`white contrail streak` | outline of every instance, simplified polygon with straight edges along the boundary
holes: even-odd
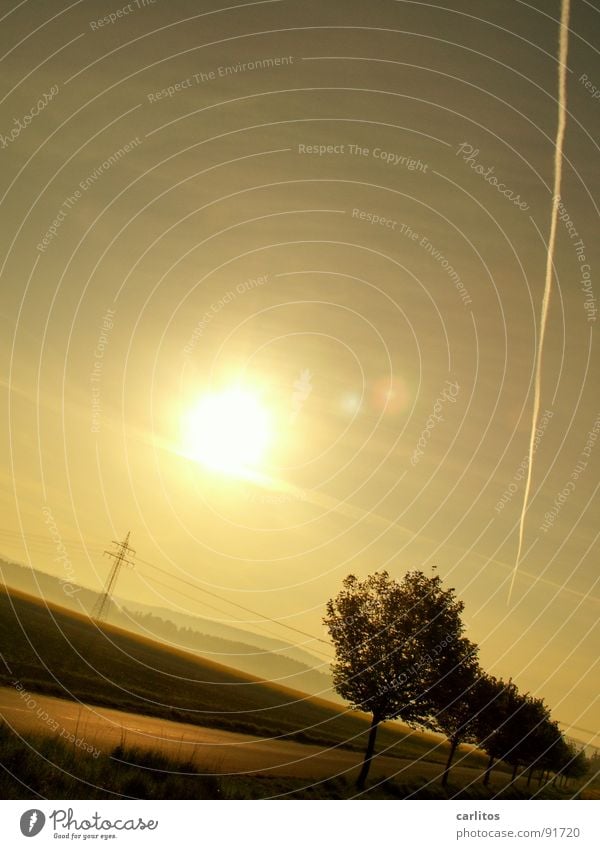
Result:
[[[567,65],[570,0],[562,0],[559,43],[558,90],[558,123],[554,159],[554,182],[550,232],[545,273],[545,286],[541,311],[539,340],[537,350],[534,383],[534,399],[530,440],[528,469],[519,528],[519,537],[517,553],[511,579],[508,597],[508,604],[510,602],[520,561],[523,544],[525,520],[531,487],[535,434],[541,399],[541,378],[542,358],[553,276],[553,262],[555,247],[562,175],[563,146],[565,133],[567,113]]]

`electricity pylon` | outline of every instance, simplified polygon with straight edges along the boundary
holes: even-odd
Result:
[[[135,551],[128,546],[130,533],[128,532],[124,542],[112,541],[117,547],[116,551],[105,550],[103,554],[116,559],[112,567],[104,589],[101,595],[96,602],[92,611],[92,619],[96,620],[98,623],[102,622],[111,600],[120,568],[125,563],[132,566],[134,561],[126,555],[136,555]]]

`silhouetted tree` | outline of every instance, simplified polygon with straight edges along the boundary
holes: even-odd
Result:
[[[505,750],[502,758],[513,767],[512,780],[516,779],[519,766],[528,765],[537,762],[552,763],[551,749],[561,737],[560,732],[554,734],[550,718],[550,711],[541,699],[536,699],[526,694],[515,691],[509,703],[514,709],[513,713],[504,720],[503,735]]]
[[[487,752],[489,758],[483,782],[486,787],[489,783],[492,769],[496,761],[504,758],[510,746],[510,741],[515,739],[514,735],[515,725],[513,719],[522,703],[521,697],[516,687],[511,681],[507,683],[502,680],[486,674],[482,678],[480,682],[480,708],[477,716],[476,729],[477,741],[480,747]]]
[[[564,759],[564,740],[561,732],[557,724],[551,720],[550,711],[543,701],[529,698],[529,702],[525,712],[524,723],[530,727],[530,733],[524,736],[520,749],[523,760],[529,767],[527,785],[529,786],[535,768],[540,768],[542,771],[547,768],[557,769]]]
[[[332,669],[335,689],[352,707],[372,714],[372,720],[363,764],[357,782],[359,789],[364,787],[374,753],[378,725],[385,720],[398,718],[410,725],[435,728],[433,717],[436,707],[433,696],[436,684],[441,678],[441,660],[451,645],[460,639],[464,628],[461,618],[463,603],[456,598],[453,589],[444,589],[438,575],[427,576],[420,570],[407,573],[400,582],[393,580],[387,572],[376,573],[361,581],[352,574],[347,577],[339,594],[327,603],[327,614],[324,620],[334,644],[336,656]]]
[[[590,771],[590,762],[583,751],[579,751],[568,761],[564,770],[567,780],[572,777],[578,779],[585,777]]]
[[[435,706],[433,721],[436,729],[446,735],[449,746],[448,759],[441,779],[442,787],[447,784],[452,763],[458,746],[462,743],[477,741],[478,714],[487,695],[485,688],[480,686],[483,673],[478,663],[478,647],[466,638],[462,637],[452,643],[441,656],[439,660],[439,679],[430,687],[429,694]]]
[[[567,786],[570,778],[583,778],[592,768],[592,761],[587,758],[583,750],[578,751],[573,744],[566,741],[563,736],[562,740],[563,744],[559,751],[558,756],[561,760],[560,764],[555,761],[554,767],[555,771],[564,778],[565,786]]]

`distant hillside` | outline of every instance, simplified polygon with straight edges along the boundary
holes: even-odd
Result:
[[[311,694],[338,700],[332,689],[327,660],[319,661],[307,652],[280,641],[218,622],[124,599],[116,598],[110,609],[107,619],[109,623],[173,647],[195,652],[207,658],[245,672],[265,681],[277,683]],[[59,579],[39,570],[0,560],[0,583],[79,613],[89,613],[98,599],[98,593],[75,584],[63,585]],[[324,663],[321,672],[313,668]]]
[[[240,672],[110,626],[99,629],[89,618],[14,591],[0,590],[0,684],[23,687],[27,691],[35,691],[140,713],[263,736],[283,736],[300,741],[363,747],[369,724],[366,716],[345,710],[340,706],[281,687],[262,683]],[[432,747],[424,735],[410,735],[398,722],[381,727],[380,747],[393,747],[386,753],[408,756],[415,750],[421,754]]]
[[[183,614],[167,608],[148,605],[117,597],[116,601],[123,608],[143,613],[150,613],[173,622],[180,628],[188,628],[201,631],[212,636],[239,643],[251,644],[253,648],[257,647],[263,651],[276,652],[294,660],[309,668],[320,667],[328,674],[328,664],[324,658],[320,659],[308,651],[287,642],[239,627],[189,614]],[[266,623],[265,628],[274,628],[272,624]]]

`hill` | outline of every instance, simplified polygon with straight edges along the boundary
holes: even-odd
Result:
[[[332,689],[326,660],[319,660],[308,652],[282,641],[216,621],[117,597],[109,609],[107,620],[109,623],[173,647],[191,651],[264,680],[279,683],[306,693],[337,699]],[[100,594],[72,582],[67,583],[42,571],[0,559],[0,575],[7,586],[79,613],[90,614]]]
[[[361,714],[348,712],[336,704],[276,685],[263,683],[254,678],[221,665],[109,625],[100,628],[87,617],[15,591],[0,590],[0,683],[11,686],[20,683],[25,689],[185,722],[264,736],[278,736],[304,742],[335,744],[363,748],[368,726],[367,718]],[[404,757],[422,756],[439,743],[430,736],[411,733],[396,722],[381,727],[379,746]],[[479,752],[469,756],[481,763]],[[442,756],[438,749],[436,761]]]

